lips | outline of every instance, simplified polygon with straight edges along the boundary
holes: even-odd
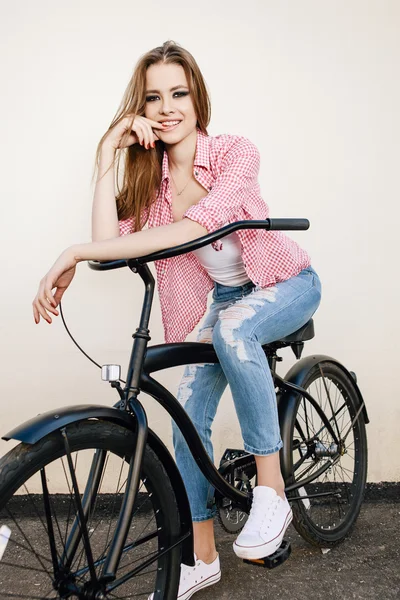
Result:
[[[162,122],[163,126],[163,131],[168,131],[174,129],[179,125],[181,121],[177,120],[172,121],[172,120],[170,121],[166,121]]]

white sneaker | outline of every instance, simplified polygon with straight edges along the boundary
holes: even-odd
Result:
[[[233,544],[233,549],[236,555],[243,559],[261,559],[274,553],[280,546],[282,542],[284,534],[293,517],[292,511],[288,501],[281,498],[274,489],[266,486],[256,486],[253,491],[253,500],[248,520],[246,522],[243,529]]]
[[[197,554],[194,554],[195,562],[195,566],[193,567],[181,563],[181,570],[177,600],[189,600],[193,594],[202,589],[218,582],[221,578],[220,562],[218,553],[216,558],[212,563],[208,564],[197,558]],[[153,600],[154,594],[153,592],[148,598],[148,600]]]

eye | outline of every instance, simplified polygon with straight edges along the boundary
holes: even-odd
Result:
[[[187,96],[190,93],[187,91],[179,91],[174,93],[174,96],[181,97]],[[146,96],[146,102],[152,102],[159,98],[160,97],[156,95]]]

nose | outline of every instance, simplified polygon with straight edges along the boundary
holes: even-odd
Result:
[[[165,114],[165,115],[173,113],[175,110],[171,104],[171,99],[167,98],[166,98],[161,102],[160,113],[161,114]]]

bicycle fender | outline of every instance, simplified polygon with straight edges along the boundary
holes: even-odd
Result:
[[[284,445],[280,453],[282,474],[285,479],[289,477],[289,466],[290,462],[287,454],[290,450],[291,445],[290,440],[291,433],[290,429],[291,421],[291,416],[296,407],[297,394],[290,390],[278,392],[277,396],[279,421],[281,434]],[[347,376],[351,378],[359,400],[358,407],[364,402],[363,397],[355,379],[347,368],[341,363],[332,357],[324,355],[310,355],[296,362],[283,378],[289,382],[301,386],[307,374],[313,367],[321,362],[330,361],[339,367]],[[362,411],[366,425],[369,420],[365,403]]]
[[[7,441],[13,439],[30,444],[34,444],[50,433],[63,427],[75,422],[92,418],[103,419],[117,423],[135,432],[136,424],[135,419],[128,413],[115,408],[99,405],[87,404],[89,405],[73,405],[51,410],[40,414],[21,424],[1,438]]]
[[[1,438],[7,441],[13,439],[29,444],[34,444],[49,434],[72,423],[95,418],[113,422],[134,432],[136,428],[136,421],[134,417],[125,411],[110,407],[90,404],[92,405],[74,405],[53,410],[40,414],[18,426]],[[186,490],[181,476],[173,457],[165,445],[152,429],[148,428],[147,443],[155,453],[162,463],[169,477],[176,494],[176,498],[181,520],[181,535],[189,534],[182,544],[182,562],[194,567],[193,529],[191,517],[191,512]]]

